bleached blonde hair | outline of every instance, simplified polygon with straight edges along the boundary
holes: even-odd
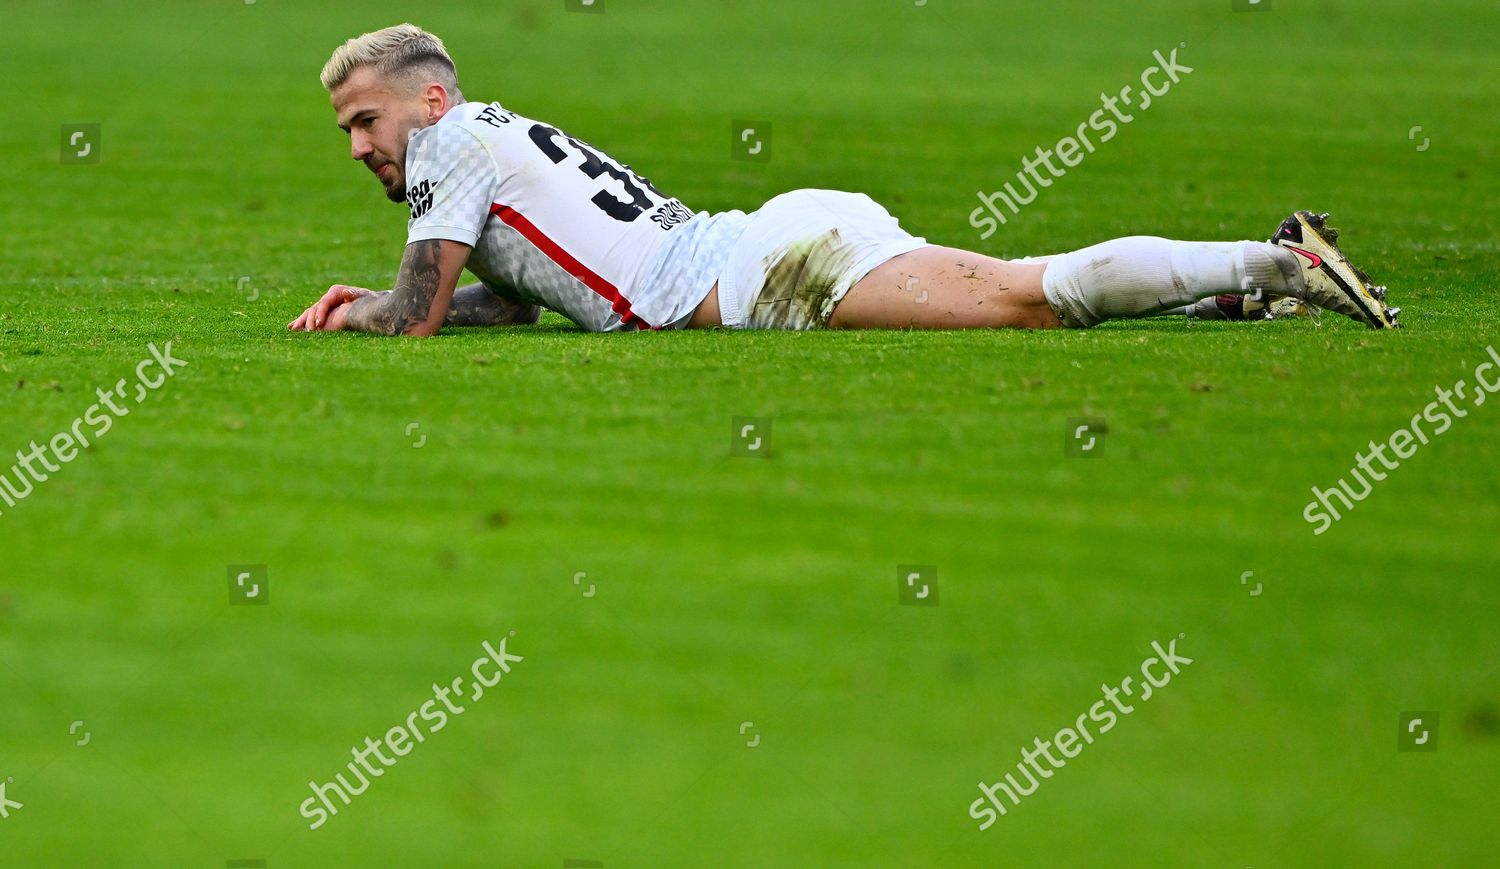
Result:
[[[336,50],[322,69],[321,84],[330,92],[345,82],[357,68],[371,66],[381,77],[391,81],[403,80],[413,88],[427,81],[437,81],[447,87],[455,102],[462,102],[456,75],[456,67],[440,38],[410,23],[403,24],[367,33],[347,41]]]

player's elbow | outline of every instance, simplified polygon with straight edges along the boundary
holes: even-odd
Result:
[[[435,323],[428,321],[414,323],[408,327],[401,333],[407,337],[431,337],[437,334],[442,326],[440,322]]]

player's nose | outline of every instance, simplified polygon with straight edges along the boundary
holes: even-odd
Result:
[[[357,133],[351,137],[351,158],[357,161],[365,161],[373,152],[373,147],[369,141],[364,137]]]

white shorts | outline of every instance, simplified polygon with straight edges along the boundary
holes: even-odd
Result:
[[[834,307],[853,285],[878,266],[897,256],[928,245],[925,240],[905,232],[888,211],[864,194],[808,189],[778,195],[749,217],[749,224],[731,251],[718,280],[718,298],[722,323],[729,328],[806,330],[826,327]]]

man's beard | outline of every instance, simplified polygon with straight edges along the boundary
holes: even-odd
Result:
[[[389,200],[395,203],[406,203],[407,197],[403,179],[400,179],[395,182],[395,187],[387,186],[385,191]]]
[[[389,200],[396,203],[406,203],[406,194],[404,180],[404,174],[395,162],[385,162],[377,166],[371,167],[377,181],[381,183]],[[376,170],[384,166],[390,166],[392,170],[393,181],[387,183]]]

